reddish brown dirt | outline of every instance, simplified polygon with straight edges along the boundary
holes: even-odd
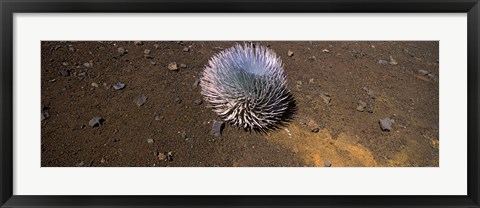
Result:
[[[42,121],[41,142],[41,163],[43,167],[60,166],[225,166],[252,166],[257,167],[276,166],[324,166],[329,164],[333,167],[348,166],[439,166],[439,124],[438,42],[257,42],[274,50],[283,60],[289,87],[296,101],[297,111],[288,125],[264,135],[233,128],[227,124],[221,137],[215,137],[210,134],[212,120],[217,119],[216,114],[206,107],[206,103],[195,105],[195,100],[202,99],[200,88],[193,85],[211,56],[223,49],[233,46],[236,42],[153,42],[145,41],[139,46],[132,41],[118,42],[42,42],[42,111],[48,113],[49,117]],[[381,131],[379,120],[387,117],[395,120],[392,131]],[[101,126],[93,128],[89,126],[89,120],[96,116],[106,119]],[[146,103],[139,107],[133,101],[141,93],[148,97]],[[166,66],[171,62],[187,65],[177,71],[170,71]],[[112,86],[118,82],[126,83],[126,88],[116,91]],[[157,158],[158,153],[168,154],[172,154],[171,161]],[[363,112],[356,109],[360,100],[368,104]],[[143,57],[145,48],[151,50],[150,58]],[[118,52],[118,46],[129,51],[122,56]],[[63,68],[69,71],[68,77],[59,73]],[[160,120],[155,120],[155,112],[164,117]],[[294,56],[287,56],[287,50],[294,51]],[[398,64],[389,63],[391,55]],[[184,52],[183,47],[190,47],[190,51]],[[88,62],[94,63],[91,67],[84,66]],[[423,74],[418,70],[424,70],[430,74]]]

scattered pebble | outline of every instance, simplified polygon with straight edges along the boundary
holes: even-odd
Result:
[[[212,125],[211,133],[214,137],[218,137],[221,136],[224,126],[224,122],[223,121],[219,121],[215,120]]]
[[[189,52],[190,50],[190,48],[188,47],[184,47],[183,50],[183,52]]]
[[[204,102],[200,99],[198,99],[194,101],[194,104],[196,105],[200,105]]]
[[[312,131],[310,132],[317,133],[319,132],[319,128],[314,128],[310,130]]]
[[[391,65],[397,65],[398,64],[396,60],[391,56],[390,55],[390,59],[388,63]]]
[[[183,139],[187,139],[187,135],[186,131],[181,131],[183,132],[179,132],[182,138]]]
[[[68,62],[62,62],[63,67],[64,66],[68,66]]]
[[[357,110],[361,112],[362,112],[366,109],[364,108],[368,105],[366,103],[360,100],[359,102],[358,100],[358,103]]]
[[[194,88],[198,87],[198,86],[200,83],[200,79],[196,79],[193,84],[192,87]]]
[[[388,63],[388,61],[384,60],[379,60],[378,63],[383,65],[387,65]]]
[[[143,42],[141,41],[134,41],[134,44],[137,45],[143,45]]]
[[[173,161],[173,153],[174,152],[170,151],[167,153],[166,160],[167,161]]]
[[[156,62],[152,61],[151,62],[150,61],[151,65],[156,65]]]
[[[176,99],[175,97],[175,102],[178,104],[182,103],[181,102],[181,100],[178,96]]]
[[[418,72],[424,75],[428,75],[430,73],[428,71],[424,70],[419,70]]]
[[[294,55],[294,52],[290,50],[289,49],[287,54],[290,58],[291,57]]]
[[[168,69],[172,71],[177,71],[178,69],[177,63],[176,62],[172,62],[168,64]]]
[[[155,44],[153,45],[155,49],[157,49],[161,46],[159,44]]]
[[[158,153],[158,155],[157,156],[160,161],[166,161],[167,157],[164,153]]]
[[[147,139],[147,143],[149,144],[153,144],[154,142],[154,140],[150,138],[151,139]]]
[[[302,88],[302,83],[303,85],[302,81],[298,80],[297,82],[296,80],[296,87],[298,91],[299,89],[299,92]]]
[[[93,63],[91,62],[87,62],[82,65],[87,68],[93,67]]]
[[[93,128],[94,127],[98,127],[103,124],[104,120],[102,117],[98,116],[97,117],[93,117],[89,122],[89,126]]]
[[[326,53],[330,53],[331,52],[327,49],[323,49],[322,52]]]
[[[164,117],[160,115],[161,114],[157,112],[155,113],[154,114],[154,119],[158,121],[158,120],[162,120]]]
[[[327,93],[323,93],[319,96],[321,97],[325,104],[330,105],[331,98],[330,95],[327,94]]]
[[[414,56],[415,58],[415,54],[407,49],[404,49],[405,54],[406,53],[413,58]]]
[[[368,105],[366,110],[367,110],[368,113],[374,113],[373,108],[371,105]]]
[[[128,52],[124,49],[125,48],[119,47],[117,50],[118,54],[121,56],[122,56],[126,53]]]
[[[105,158],[102,157],[100,161],[101,163],[105,163],[106,162]]]
[[[433,74],[431,74],[429,73],[428,75],[432,80],[437,81],[438,80],[438,76],[437,76]]]
[[[325,160],[324,163],[324,167],[331,167],[332,165],[330,162]]]
[[[59,75],[64,76],[65,76],[65,77],[70,75],[70,70],[68,69],[60,69],[58,72]]]
[[[314,56],[312,56],[307,59],[312,62],[316,60],[316,57]]]
[[[387,117],[388,118],[386,118],[379,120],[380,126],[383,132],[384,131],[390,131],[392,129],[392,125],[395,123],[394,120]]]
[[[368,95],[373,99],[375,99],[376,98],[373,91],[367,88],[368,87],[363,87],[362,89],[366,92],[367,92]]]
[[[183,69],[187,68],[187,65],[182,63],[182,64],[179,65],[179,67]]]
[[[98,88],[100,86],[96,83],[95,82],[91,83],[91,86]]]
[[[78,77],[81,79],[85,79],[89,77],[89,76],[87,72],[82,72],[78,74]]]
[[[84,162],[82,161],[76,164],[77,167],[81,167],[84,166]]]
[[[147,101],[147,96],[146,96],[142,94],[142,95],[137,96],[134,101],[135,104],[140,107],[141,106]]]
[[[351,52],[353,57],[357,58],[361,58],[366,56],[367,55],[363,52],[359,50],[353,49],[353,50],[349,52]]]
[[[117,83],[113,85],[113,86],[115,90],[119,90],[124,89],[126,85],[120,82],[117,82]]]
[[[312,79],[309,79],[309,84],[314,84],[314,78],[310,78]]]
[[[149,55],[151,52],[151,50],[147,49],[145,49],[144,52],[145,55]]]
[[[49,114],[47,111],[43,111],[41,114],[41,121],[43,121],[51,116]]]

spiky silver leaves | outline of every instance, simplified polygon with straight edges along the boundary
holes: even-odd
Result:
[[[205,68],[201,82],[201,93],[210,106],[221,118],[235,126],[247,129],[251,129],[263,131],[275,127],[281,122],[284,115],[288,110],[291,97],[290,93],[286,87],[286,78],[281,59],[277,57],[274,51],[265,47],[257,45],[238,45],[225,50],[213,56]]]

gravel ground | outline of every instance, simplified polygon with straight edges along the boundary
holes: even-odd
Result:
[[[212,41],[80,41],[57,41],[41,43],[42,74],[41,79],[42,128],[41,135],[41,167],[111,166],[120,167],[132,166],[233,167],[241,166],[258,167],[314,167],[412,166],[416,167],[439,166],[439,42],[408,42],[363,42],[253,41],[272,48],[283,61],[289,87],[295,100],[297,109],[290,122],[280,129],[263,134],[236,129],[228,124],[221,125],[217,116],[203,100],[198,83],[202,71],[211,56],[222,50],[234,46],[236,42]],[[212,132],[214,126],[222,132]]]

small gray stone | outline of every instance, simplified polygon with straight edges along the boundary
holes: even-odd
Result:
[[[154,119],[158,121],[158,120],[162,120],[164,117],[160,115],[161,114],[157,112],[155,113],[154,114]]]
[[[366,103],[360,100],[359,102],[358,100],[358,103],[357,110],[361,112],[362,112],[366,109],[364,108],[368,105]]]
[[[84,166],[84,162],[82,161],[76,164],[77,167],[81,167]]]
[[[89,122],[89,126],[93,128],[94,127],[98,127],[103,124],[104,120],[102,117],[98,116],[97,117],[93,117]]]
[[[211,134],[215,137],[220,137],[222,133],[224,126],[224,122],[215,120],[212,125]]]
[[[82,65],[87,68],[93,67],[93,63],[91,62],[87,62]]]
[[[384,60],[379,60],[378,63],[383,65],[387,65],[388,63],[388,61]]]
[[[178,66],[176,62],[172,62],[170,63],[169,63],[167,67],[168,67],[169,70],[174,71],[178,71]]]
[[[320,97],[323,101],[325,104],[330,105],[331,99],[330,95],[329,95],[326,93],[322,93],[320,96]]]
[[[158,153],[158,155],[157,156],[160,161],[166,161],[167,157],[164,153]]]
[[[294,52],[290,50],[288,50],[287,54],[290,58],[291,57],[294,55]]]
[[[167,161],[173,161],[173,153],[174,152],[170,151],[167,153],[166,160]]]
[[[374,113],[373,107],[370,105],[368,105],[367,108],[367,112],[370,113]]]
[[[51,116],[49,114],[47,111],[43,111],[41,114],[41,121],[43,121]]]
[[[161,46],[159,44],[155,44],[153,45],[155,49],[157,49]]]
[[[358,105],[356,109],[361,112],[363,112],[365,109],[365,107],[360,105],[359,106]]]
[[[316,60],[316,57],[314,56],[312,56],[307,59],[312,62]]]
[[[387,117],[388,118],[386,118],[379,120],[380,126],[381,127],[382,131],[390,131],[392,129],[392,125],[396,122],[394,120]]]
[[[397,65],[398,64],[396,60],[391,56],[390,57],[389,64],[392,65]]]
[[[319,128],[314,128],[310,130],[312,131],[310,132],[317,133],[319,132]]]
[[[424,70],[419,70],[418,72],[424,75],[428,75],[430,73],[428,71]]]
[[[183,50],[183,52],[189,52],[190,50],[190,48],[188,47],[184,47]]]
[[[142,94],[138,96],[137,96],[134,101],[135,104],[140,107],[141,106],[147,101],[147,96],[146,96]]]
[[[192,86],[194,88],[198,87],[198,86],[200,83],[200,79],[196,79]]]
[[[194,101],[194,104],[196,105],[200,105],[204,102],[200,99],[198,99]]]
[[[436,81],[438,80],[438,76],[437,76],[433,74],[429,73],[428,76],[429,77],[433,80]]]
[[[147,49],[145,49],[144,52],[145,55],[149,55],[151,52],[151,50]]]
[[[183,69],[187,68],[187,65],[185,64],[181,64],[178,66],[182,69]]]
[[[187,135],[186,131],[182,131],[180,134],[182,138],[183,139],[187,139]]]
[[[58,72],[59,75],[64,76],[65,76],[65,77],[70,75],[70,70],[68,69],[60,69]]]
[[[175,97],[175,102],[178,104],[182,103],[181,102],[181,100],[178,96],[176,99]]]
[[[154,142],[154,140],[150,138],[151,139],[147,139],[147,143],[149,144],[153,144]]]
[[[113,85],[113,87],[115,90],[119,90],[124,89],[126,85],[120,82],[117,82],[117,83]]]
[[[141,41],[134,41],[134,44],[137,45],[143,45],[143,42]]]
[[[324,167],[331,167],[332,165],[330,162],[325,160],[324,163]]]
[[[121,56],[122,56],[126,53],[128,52],[124,49],[125,48],[119,47],[117,50],[118,54]]]

